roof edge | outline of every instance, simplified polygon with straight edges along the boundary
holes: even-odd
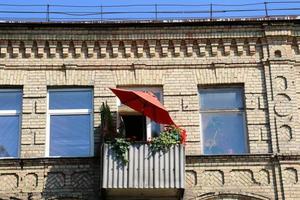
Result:
[[[212,26],[219,25],[229,25],[227,24],[236,25],[255,24],[259,23],[280,22],[287,22],[300,23],[300,16],[281,16],[277,17],[274,16],[270,17],[264,17],[242,18],[229,18],[207,19],[191,19],[173,20],[175,19],[169,20],[143,20],[111,21],[54,21],[46,22],[24,21],[13,21],[15,20],[7,21],[0,21],[0,26],[54,26],[59,27],[72,26],[76,27],[77,26],[81,27],[84,26],[114,26],[114,27],[118,26],[122,27],[127,26],[173,26],[184,25],[182,26],[189,25],[187,26],[200,25]]]

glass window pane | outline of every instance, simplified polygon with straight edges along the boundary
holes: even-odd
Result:
[[[0,157],[18,157],[19,135],[19,117],[17,116],[0,116]]]
[[[151,121],[151,135],[152,137],[156,137],[159,136],[160,132],[161,132],[161,128],[160,124],[157,123],[153,121]]]
[[[202,121],[203,140],[204,152],[206,154],[242,154],[247,152],[246,140],[244,132],[244,124],[243,115],[240,113],[210,113],[208,114],[206,113],[201,115]]]
[[[229,88],[227,89],[206,89],[200,90],[200,100],[201,110],[214,109],[230,109],[243,108],[243,100],[242,98],[243,94],[243,90],[238,88]]]
[[[50,117],[50,156],[90,156],[90,115],[56,115]]]
[[[52,109],[91,109],[92,107],[92,91],[88,90],[83,91],[77,91],[73,90],[75,91],[49,91],[49,108]]]
[[[161,92],[155,91],[157,92],[153,92],[153,93],[161,103],[162,100],[161,95]]]
[[[22,92],[20,91],[0,91],[0,110],[21,110],[22,98]]]

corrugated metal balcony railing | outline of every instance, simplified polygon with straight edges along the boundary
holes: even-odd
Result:
[[[165,189],[184,189],[185,155],[183,145],[175,145],[169,149],[166,153],[160,152],[153,154],[151,152],[149,144],[137,143],[130,146],[128,154],[128,163],[125,165],[120,164],[118,160],[116,160],[114,153],[109,144],[104,144],[103,151],[103,169],[102,189],[128,189],[132,188],[137,189],[150,189],[154,188]]]

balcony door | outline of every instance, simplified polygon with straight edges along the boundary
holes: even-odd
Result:
[[[125,137],[127,138],[131,138],[138,141],[143,141],[147,140],[146,120],[146,117],[142,115],[124,115],[122,116],[121,116],[123,120],[125,132]]]
[[[118,100],[117,102],[118,108],[117,126],[120,133],[122,133],[126,137],[135,139],[137,141],[146,141],[154,137],[158,136],[162,129],[162,127],[160,124],[156,123],[147,117],[144,116],[123,104]],[[141,91],[146,91],[151,92],[156,96],[158,100],[162,102],[162,90],[161,88],[153,87],[126,87],[125,89]]]

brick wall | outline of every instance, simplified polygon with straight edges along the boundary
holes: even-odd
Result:
[[[45,152],[47,100],[47,87],[72,87],[89,86],[94,88],[94,126],[96,130],[100,123],[99,107],[106,100],[114,112],[116,108],[116,97],[109,91],[108,87],[125,86],[162,86],[164,96],[164,104],[169,111],[175,122],[187,130],[188,138],[186,149],[187,160],[186,171],[186,186],[185,199],[212,199],[218,195],[230,198],[251,199],[300,199],[300,195],[297,190],[300,186],[300,126],[299,122],[300,96],[300,55],[299,51],[300,29],[297,21],[288,22],[272,21],[272,23],[252,22],[213,25],[207,24],[189,24],[146,26],[141,25],[120,27],[113,25],[104,27],[71,25],[67,27],[51,26],[2,24],[0,32],[0,85],[23,88],[23,106],[21,140],[21,158],[26,160],[27,165],[22,168],[18,166],[13,167],[1,160],[0,177],[1,183],[0,198],[6,199],[13,197],[24,199],[29,198],[64,198],[92,199],[97,197],[91,193],[100,193],[95,172],[99,168],[88,165],[67,164],[63,159],[55,159],[48,164],[38,164],[27,161],[33,158],[43,159]],[[203,156],[201,150],[198,87],[207,86],[237,85],[244,85],[247,131],[250,155],[240,156]],[[94,137],[95,145],[95,156],[99,153],[100,132],[95,131]],[[76,180],[83,180],[85,196],[80,189]],[[60,166],[71,170],[59,170]],[[71,190],[74,195],[68,196]]]

